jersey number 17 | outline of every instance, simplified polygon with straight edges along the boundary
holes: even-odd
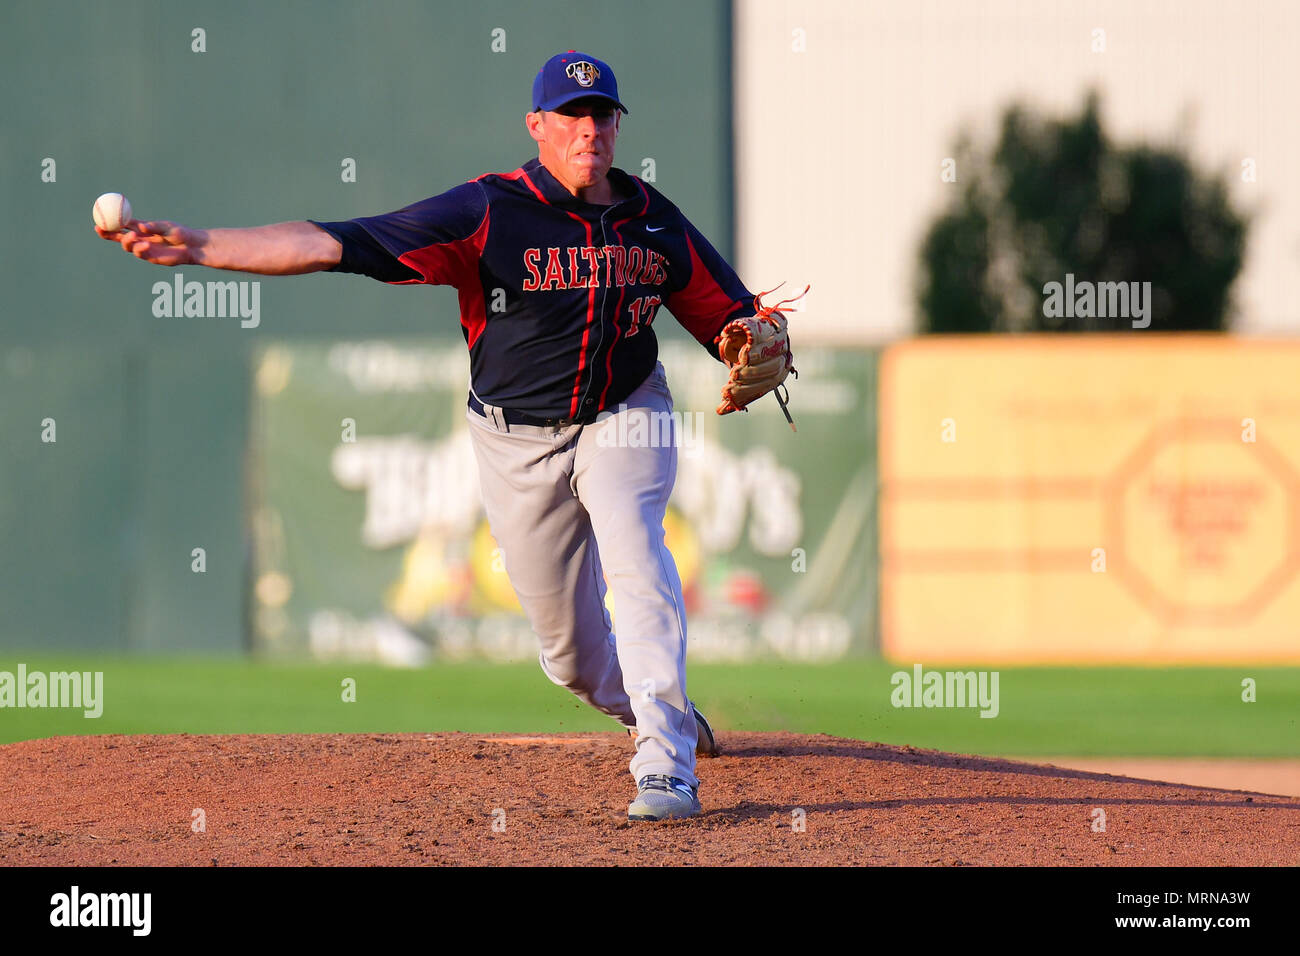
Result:
[[[645,326],[650,325],[661,302],[659,296],[643,296],[632,301],[629,307],[632,317],[632,321],[624,336],[628,337],[637,334],[643,317]]]

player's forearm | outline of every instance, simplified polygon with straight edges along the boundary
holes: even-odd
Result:
[[[196,263],[212,268],[268,275],[296,275],[325,270],[338,263],[342,252],[342,246],[333,236],[309,222],[299,221],[247,228],[221,228],[201,231],[204,240],[193,251]]]

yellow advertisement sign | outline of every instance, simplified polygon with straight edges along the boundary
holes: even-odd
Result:
[[[946,337],[905,343],[885,351],[880,388],[880,516],[882,649],[895,660],[1027,663],[1107,662],[1111,663],[1300,663],[1300,343],[1236,340],[1213,336]]]

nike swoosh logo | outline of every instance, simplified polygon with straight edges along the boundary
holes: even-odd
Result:
[[[647,226],[646,229],[647,232],[655,232],[662,231],[665,227],[651,227]]]

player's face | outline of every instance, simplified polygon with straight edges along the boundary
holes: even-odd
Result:
[[[539,153],[545,165],[572,191],[591,188],[604,180],[614,160],[615,143],[619,129],[620,111],[606,100],[577,100],[552,111],[538,113],[536,124],[529,122],[530,130],[539,144]]]

